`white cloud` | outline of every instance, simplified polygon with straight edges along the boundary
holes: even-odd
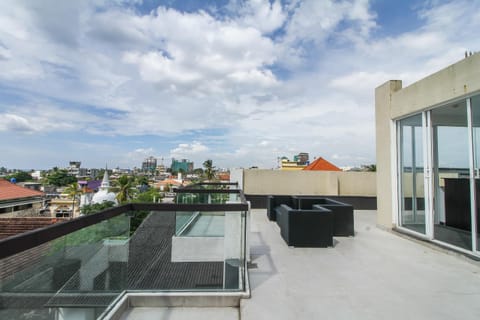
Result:
[[[270,33],[278,29],[285,23],[287,16],[286,12],[283,9],[281,2],[277,0],[272,2],[263,0],[250,0],[246,1],[239,1],[235,3],[232,3],[231,11],[238,16],[237,22],[242,25],[254,28],[264,33]]]
[[[278,157],[307,151],[313,156],[335,156],[340,165],[356,165],[358,161],[374,163],[374,88],[390,79],[402,79],[406,85],[462,58],[464,50],[478,51],[480,40],[473,36],[480,27],[480,3],[472,1],[429,2],[418,10],[419,28],[391,36],[371,35],[377,26],[377,13],[373,13],[368,0],[319,1],[313,0],[269,1],[231,1],[229,15],[221,16],[221,9],[213,15],[206,11],[182,12],[172,8],[160,7],[144,15],[127,2],[97,1],[67,2],[55,6],[44,6],[27,1],[0,3],[0,131],[26,133],[85,133],[113,138],[149,135],[184,142],[184,133],[219,131],[208,138],[189,135],[190,142],[173,147],[159,144],[139,149],[133,146],[124,151],[123,164],[138,165],[147,155],[162,154],[202,161],[211,157],[218,166],[274,166]],[[8,147],[8,141],[2,140],[0,148]]]
[[[196,141],[194,141],[190,144],[186,143],[182,143],[178,145],[179,146],[175,148],[170,151],[171,156],[174,158],[188,158],[194,155],[199,154],[205,153],[209,151],[209,148],[205,145],[200,142]]]
[[[0,114],[0,131],[8,131],[10,130],[15,131],[19,131],[30,132],[35,131],[35,129],[33,125],[25,118],[14,114],[10,114],[6,113],[8,114]]]
[[[287,23],[285,41],[290,44],[296,44],[311,41],[321,45],[326,38],[333,36],[339,36],[344,29],[338,29],[341,22],[350,21],[349,27],[345,28],[346,30],[353,29],[357,30],[356,36],[368,36],[370,29],[375,26],[374,17],[369,11],[369,2],[362,0],[353,0],[351,1],[303,1],[298,3],[294,10],[291,18]]]

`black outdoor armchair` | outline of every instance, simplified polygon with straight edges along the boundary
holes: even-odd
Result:
[[[310,210],[300,210],[294,209],[284,204],[282,204],[275,209],[276,213],[277,223],[280,228],[282,237],[289,246],[302,247],[329,247],[333,246],[333,214],[331,210],[320,207]]]

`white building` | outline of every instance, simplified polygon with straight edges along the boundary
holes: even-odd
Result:
[[[118,204],[115,193],[109,191],[110,185],[108,174],[109,173],[106,169],[104,175],[99,191],[95,193],[91,201],[92,204],[102,203],[108,201],[113,202],[116,204]]]
[[[474,54],[403,89],[401,80],[390,80],[375,90],[376,107],[377,171],[377,186],[378,224],[388,228],[392,228],[441,245],[472,255],[480,257],[480,214],[480,54]]]

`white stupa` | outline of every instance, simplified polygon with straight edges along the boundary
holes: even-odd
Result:
[[[109,191],[110,186],[108,174],[107,170],[105,170],[104,176],[99,190],[93,197],[91,203],[93,204],[102,203],[108,201],[115,202],[113,203],[118,204],[115,193]]]

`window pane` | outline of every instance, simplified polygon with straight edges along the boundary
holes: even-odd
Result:
[[[471,251],[471,226],[470,193],[468,139],[467,112],[465,100],[434,109],[431,113],[433,132],[434,183],[434,238]]]

